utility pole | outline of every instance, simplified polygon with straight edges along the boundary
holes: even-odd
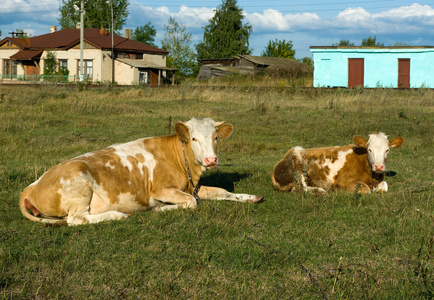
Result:
[[[83,0],[81,2],[81,6],[80,10],[75,4],[74,6],[75,10],[80,12],[80,53],[79,72],[79,81],[83,81],[84,79],[84,62],[83,58],[84,38],[84,16],[85,12],[84,8],[84,4]]]
[[[114,66],[114,38],[113,33],[114,35],[113,14],[113,0],[110,0],[111,12],[111,39],[112,45],[111,50],[112,68],[112,79],[111,81],[112,85],[113,85],[115,81]]]
[[[84,40],[84,13],[85,15],[84,6],[84,2],[83,0],[81,1],[81,5],[80,14],[81,12],[80,19],[80,72],[79,77],[80,75],[80,81],[83,81],[84,79],[84,62],[83,58]]]

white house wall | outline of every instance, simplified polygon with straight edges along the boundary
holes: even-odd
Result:
[[[83,56],[84,60],[92,60],[93,70],[93,76],[92,81],[103,81],[111,79],[111,73],[107,74],[107,64],[109,69],[110,73],[111,59],[105,55],[100,49],[86,49]],[[80,49],[73,48],[66,51],[50,51],[55,54],[56,61],[61,60],[67,60],[67,64],[69,72],[69,76],[73,76],[77,77],[79,75],[77,66],[78,66],[80,59]],[[43,74],[44,64],[44,60],[47,56],[48,51],[44,51],[42,55],[40,64],[41,66],[40,73]]]
[[[131,66],[124,63],[118,62],[120,61],[115,61],[115,80],[118,84],[123,85],[130,85],[135,84],[139,82],[139,77],[138,70],[135,68]]]
[[[1,49],[0,54],[0,75],[4,75],[3,72],[4,60],[10,60],[10,57],[15,54],[20,50],[18,49]],[[20,76],[25,74],[23,67],[20,63],[17,67],[17,76]]]
[[[165,55],[157,54],[145,54],[144,53],[143,58],[146,63],[148,63],[152,64],[156,66],[165,67],[166,65],[166,57]]]

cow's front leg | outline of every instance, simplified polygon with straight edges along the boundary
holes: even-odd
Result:
[[[263,198],[263,196],[258,196],[254,195],[244,194],[231,193],[224,189],[215,187],[201,186],[198,194],[200,199],[209,200],[225,200],[241,202],[256,203],[260,202]]]
[[[381,181],[381,182],[377,184],[377,186],[373,188],[373,191],[380,191],[387,192],[388,190],[388,186],[386,182],[385,181]]]
[[[193,196],[178,189],[174,188],[163,188],[153,195],[154,199],[164,203],[165,205],[159,208],[159,210],[167,210],[176,209],[180,207],[185,208],[196,208],[197,204],[196,200]]]

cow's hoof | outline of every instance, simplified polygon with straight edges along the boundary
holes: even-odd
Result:
[[[264,199],[264,196],[253,196],[255,197],[251,200],[246,201],[246,202],[251,203],[258,203]]]

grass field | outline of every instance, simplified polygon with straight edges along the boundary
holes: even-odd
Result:
[[[425,89],[415,90],[332,90],[256,87],[252,86],[219,88],[184,86],[166,89],[108,89],[103,87],[85,91],[48,86],[17,88],[0,86],[0,299],[322,299],[428,299],[434,297],[434,200],[433,141],[434,91]],[[233,136],[219,145],[220,167],[205,174],[201,184],[219,186],[232,191],[264,195],[266,200],[256,205],[213,201],[200,202],[197,210],[180,210],[161,213],[149,211],[133,214],[128,220],[72,227],[46,227],[23,218],[18,206],[20,192],[52,166],[83,153],[143,137],[169,134],[169,117],[173,124],[179,120],[185,121],[193,117],[209,117],[235,125]],[[273,167],[291,147],[298,145],[307,147],[351,144],[353,135],[367,135],[375,131],[383,131],[391,137],[402,135],[406,142],[398,149],[392,149],[387,166],[389,192],[363,195],[337,192],[325,196],[297,193],[280,193],[272,189],[271,174]]]

